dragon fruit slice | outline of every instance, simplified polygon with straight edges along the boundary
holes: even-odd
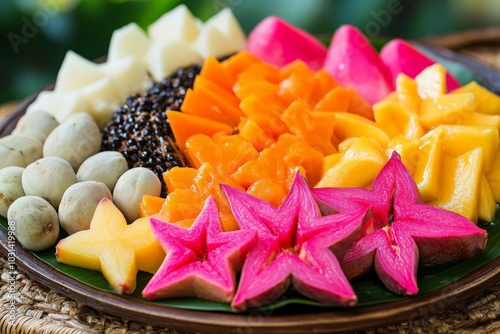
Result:
[[[391,75],[386,67],[381,61],[377,52],[371,45],[365,36],[357,29],[350,25],[343,25],[337,29],[332,38],[326,59],[323,67],[344,86],[353,86],[369,103],[373,104],[385,98],[392,90],[392,84]]]
[[[364,207],[357,210],[322,217],[304,178],[297,174],[287,197],[278,210],[268,203],[239,190],[222,185],[236,220],[242,230],[257,230],[257,241],[251,249],[243,266],[238,289],[232,303],[232,308],[236,311],[240,311],[274,302],[292,285],[302,294],[308,297],[328,304],[343,305],[354,305],[357,301],[357,297],[344,274],[337,259],[342,258],[352,244],[367,216],[368,208]]]
[[[380,52],[380,58],[391,74],[392,78],[391,82],[394,87],[398,73],[403,73],[413,79],[422,71],[426,68],[436,63],[436,62],[419,51],[407,42],[401,39],[393,39],[382,48]],[[461,86],[460,82],[449,73],[446,73],[446,80],[447,90],[451,91]]]
[[[360,189],[320,188],[312,190],[313,196],[324,206],[329,206],[335,211],[353,210],[368,207],[372,207],[372,216],[365,224],[354,245],[340,262],[348,279],[353,279],[364,274],[373,266],[382,281],[388,289],[398,294],[412,295],[418,292],[416,277],[418,263],[433,265],[456,261],[473,256],[484,249],[487,239],[487,233],[462,216],[439,208],[424,204],[413,180],[401,161],[398,153],[394,152],[374,182],[371,190]]]
[[[167,254],[163,263],[142,292],[144,297],[151,300],[191,296],[211,300],[229,303],[233,298],[235,290],[235,271],[239,270],[246,254],[255,240],[255,231],[242,231],[222,232],[217,207],[213,198],[209,197],[206,201],[203,209],[191,227],[188,229],[153,218],[150,220],[153,232]]]
[[[310,34],[300,29],[289,24],[280,18],[275,16],[269,16],[260,22],[250,33],[248,37],[246,49],[251,53],[267,62],[280,67],[299,59],[308,65],[313,70],[319,70],[323,65],[327,52],[326,47]]]

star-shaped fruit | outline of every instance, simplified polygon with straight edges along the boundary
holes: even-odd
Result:
[[[128,294],[134,292],[136,285],[136,279],[138,270],[154,273],[158,268],[165,257],[165,253],[153,234],[149,223],[150,217],[141,218],[128,225],[123,215],[110,199],[104,197],[96,208],[89,229],[77,232],[61,240],[56,247],[56,257],[59,262],[88,269],[101,271],[111,286],[119,293]]]
[[[368,208],[322,217],[304,178],[297,172],[289,193],[281,206],[277,209],[269,203],[228,186],[222,185],[236,220],[242,230],[257,231],[257,241],[249,252],[243,266],[238,289],[232,303],[232,308],[236,311],[240,311],[274,302],[292,285],[299,292],[305,296],[328,304],[345,305],[355,305],[357,298],[337,259],[342,258],[354,241],[367,216]]]
[[[372,207],[372,216],[365,224],[353,247],[349,250],[341,262],[343,270],[350,279],[361,276],[373,266],[381,280],[388,289],[398,294],[414,295],[418,292],[416,276],[418,264],[440,264],[460,260],[474,255],[485,248],[487,237],[486,231],[479,228],[469,220],[458,214],[423,203],[416,184],[401,161],[398,153],[393,152],[392,156],[376,178],[371,190],[342,188],[323,188],[313,189],[312,193],[322,206],[327,206],[341,212]]]
[[[247,252],[255,241],[255,231],[240,231],[222,232],[219,215],[216,204],[211,195],[205,202],[204,207],[190,228],[185,228],[153,218],[151,220],[151,225],[154,233],[167,254],[166,258],[157,272],[152,278],[142,292],[144,297],[151,300],[181,297],[194,297],[228,303],[233,299],[235,288],[235,271],[239,270]]]

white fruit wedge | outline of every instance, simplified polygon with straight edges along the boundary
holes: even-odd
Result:
[[[59,123],[71,115],[81,112],[87,112],[88,109],[86,101],[82,93],[77,91],[73,92],[42,91],[38,96],[34,103],[31,104],[27,110],[27,114],[38,110],[45,111],[54,116]]]
[[[246,41],[246,38],[244,33],[233,13],[229,8],[225,8],[205,22],[195,44],[198,50],[203,57],[213,56],[218,57],[228,55],[244,49]]]
[[[94,119],[101,129],[102,129],[109,120],[119,103],[122,95],[115,82],[109,77],[105,77],[79,90],[87,103],[88,108],[87,111]]]
[[[104,77],[104,74],[97,64],[84,58],[76,53],[70,50],[66,54],[60,69],[58,73],[54,90],[57,92],[70,92],[90,84]]]
[[[147,65],[150,72],[153,75],[154,79],[159,81],[167,75],[169,75],[179,67],[190,65],[202,60],[201,55],[189,44],[179,41],[167,41],[167,42],[155,44],[152,48],[150,48],[146,56]]]
[[[114,81],[121,94],[122,98],[125,98],[130,93],[135,91],[146,83],[148,79],[146,64],[144,60],[129,55],[128,57],[105,63],[100,66],[105,75]]]
[[[148,27],[148,32],[153,43],[157,43],[167,41],[180,41],[190,43],[196,39],[199,33],[199,24],[188,8],[183,3],[170,11],[164,14]]]
[[[115,30],[112,35],[109,47],[107,62],[112,63],[127,58],[131,56],[139,60],[143,60],[145,51],[149,49],[151,42],[146,34],[137,24],[132,22],[119,29]]]

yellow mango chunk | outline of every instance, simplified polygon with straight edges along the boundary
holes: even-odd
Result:
[[[412,139],[406,138],[400,135],[393,138],[389,143],[386,150],[386,155],[391,156],[392,152],[395,151],[399,153],[401,160],[409,172],[409,173],[413,175],[415,171],[419,158],[420,152],[420,139]]]
[[[325,172],[321,180],[317,183],[315,187],[358,187],[369,188],[377,175],[388,160],[383,149],[377,142],[365,137],[360,137],[351,140],[349,148],[347,148],[338,162]]]
[[[429,201],[438,198],[440,194],[441,180],[441,174],[445,173],[442,160],[443,156],[442,144],[443,140],[443,131],[432,131],[423,137],[419,149],[418,156],[413,175],[413,177],[424,201]]]
[[[415,114],[407,109],[402,103],[389,101],[383,101],[373,105],[374,116],[376,124],[391,138],[401,134],[405,137],[410,138],[419,138],[423,135],[423,131]]]
[[[448,94],[439,96],[435,98],[431,98],[423,99],[419,113],[419,119],[421,123],[425,128],[430,129],[434,128],[442,124],[449,124],[456,125],[463,124],[465,120],[471,117],[471,114],[477,110],[477,102],[474,93],[464,93],[462,94]]]
[[[456,157],[481,146],[482,150],[482,155],[483,161],[482,166],[484,173],[488,173],[492,169],[495,156],[499,143],[499,134],[497,130],[493,128],[485,126],[480,126],[442,125],[432,131],[443,131],[443,147],[448,155]]]
[[[385,148],[389,141],[389,137],[382,129],[378,127],[376,123],[356,114],[348,113],[342,113],[335,113],[334,136],[341,142],[348,138],[367,137],[372,138]]]
[[[128,294],[134,292],[136,285],[136,279],[138,270],[154,273],[164,260],[165,254],[152,232],[149,222],[150,217],[143,217],[128,225],[123,215],[110,199],[104,198],[97,207],[90,225],[90,229],[81,231],[62,239],[56,246],[56,257],[59,262],[88,269],[101,271],[111,286],[119,293]]]
[[[480,180],[482,173],[482,148],[479,147],[475,149],[457,157],[447,155],[444,157],[443,170],[446,171],[441,174],[441,189],[439,198],[427,203],[459,214],[469,219],[475,223],[478,218],[478,212]]]
[[[340,161],[343,155],[343,153],[335,153],[325,157],[323,162],[322,177],[323,177],[326,172],[327,171]]]
[[[417,90],[418,96],[422,99],[435,99],[442,95],[446,93],[446,71],[444,67],[437,63],[426,68],[422,71],[415,77],[415,81],[417,85]]]
[[[478,214],[480,219],[484,221],[489,222],[493,221],[496,209],[496,202],[491,188],[485,175],[483,173],[481,176],[479,190],[479,201]]]
[[[452,91],[453,94],[459,94],[468,92],[473,93],[476,97],[478,103],[478,107],[477,111],[481,113],[492,115],[500,115],[500,97],[474,81],[469,83]]]
[[[488,126],[496,129],[500,132],[500,115],[491,115],[478,112],[472,112],[469,116],[469,117],[463,120],[462,125],[481,126]]]
[[[400,72],[396,78],[395,86],[396,94],[398,101],[404,105],[408,109],[413,112],[416,112],[420,107],[421,99],[418,93],[417,83],[412,79],[406,75]]]

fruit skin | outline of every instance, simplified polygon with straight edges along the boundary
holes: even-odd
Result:
[[[306,32],[298,28],[291,25],[280,18],[275,16],[269,16],[260,22],[250,33],[248,37],[246,48],[249,52],[267,62],[280,67],[299,59],[303,61],[313,70],[319,70],[322,66],[326,56],[326,47],[313,37]]]
[[[239,270],[248,251],[255,241],[255,231],[242,231],[222,232],[218,210],[214,199],[210,196],[206,200],[202,210],[192,226],[188,229],[153,218],[151,220],[151,225],[154,233],[167,254],[164,262],[142,292],[144,297],[151,300],[189,296],[229,303],[233,298],[236,286],[235,271]]]
[[[117,181],[122,174],[128,170],[128,165],[126,159],[120,152],[112,151],[102,151],[86,159],[79,167],[76,175],[78,182],[87,181],[98,181],[104,183],[110,191],[113,191]]]
[[[0,169],[5,167],[14,166],[25,167],[31,163],[42,157],[43,144],[39,141],[30,137],[15,135],[8,135],[0,139]]]
[[[17,135],[25,136],[34,138],[42,143],[44,143],[49,134],[60,124],[50,113],[40,110],[36,110],[36,111],[23,115],[19,120],[12,134]]]
[[[59,223],[57,213],[50,203],[39,197],[35,196],[23,196],[14,201],[8,210],[7,217],[9,224],[14,223],[14,233],[16,237],[25,248],[34,251],[42,251],[54,245],[59,235]]]
[[[392,82],[390,73],[380,59],[378,54],[363,34],[356,28],[350,25],[343,25],[336,30],[332,38],[326,59],[324,63],[323,68],[340,82],[344,86],[353,86],[371,105],[379,101],[386,97],[390,92],[392,88]]]
[[[379,54],[381,60],[385,65],[391,74],[392,78],[392,85],[395,85],[397,76],[402,73],[413,79],[424,69],[436,63],[404,40],[396,38],[387,43],[381,50]],[[462,86],[450,73],[446,73],[446,82],[447,90],[450,91]]]
[[[356,188],[324,188],[312,190],[314,196],[322,205],[341,212],[370,207],[373,213],[371,218],[365,225],[354,246],[350,249],[342,260],[342,269],[351,280],[364,274],[373,266],[382,281],[388,289],[398,294],[414,295],[418,292],[416,277],[418,263],[433,265],[456,261],[473,256],[484,249],[487,238],[486,231],[477,227],[469,220],[455,213],[424,204],[413,179],[400,160],[398,153],[393,152],[389,161],[384,167],[374,182],[371,190]]]
[[[140,204],[144,195],[160,196],[161,190],[161,183],[157,176],[149,169],[142,167],[135,167],[122,174],[116,183],[113,193],[113,199],[115,204],[124,215],[129,223],[132,222],[140,217]]]
[[[62,228],[70,235],[82,230],[86,230],[89,229],[91,221],[97,206],[103,198],[112,198],[111,193],[105,184],[101,182],[91,181],[84,181],[82,182],[78,182],[70,186],[63,194],[58,210],[59,220]]]
[[[239,190],[226,186],[222,186],[230,204],[233,213],[241,229],[246,230],[257,231],[257,241],[250,251],[243,266],[238,289],[231,305],[234,311],[240,311],[274,302],[286,291],[291,284],[302,294],[308,297],[328,304],[343,305],[347,306],[356,304],[357,298],[342,270],[337,259],[341,259],[354,241],[370,210],[366,208],[357,209],[350,212],[326,216],[322,217],[304,178],[297,173],[288,196],[278,210],[266,202],[249,195]]]
[[[24,168],[16,166],[11,166],[0,169],[0,215],[7,218],[7,211],[10,206],[16,199],[25,195],[22,185],[22,175]]]
[[[69,162],[74,170],[77,171],[80,165],[89,157],[99,152],[101,144],[101,134],[99,128],[93,119],[86,113],[81,113],[72,116],[66,121],[62,123],[52,131],[45,141],[43,148],[43,157],[50,157],[52,156],[61,158]]]
[[[122,294],[131,294],[135,289],[138,270],[154,273],[164,259],[165,254],[152,232],[149,221],[150,217],[141,218],[128,225],[123,215],[109,198],[103,198],[96,209],[89,229],[75,233],[59,241],[56,247],[56,257],[59,262],[88,269],[101,271],[113,289]]]
[[[23,172],[22,179],[23,188],[26,195],[32,195],[41,197],[48,201],[56,210],[59,206],[60,202],[65,191],[73,184],[77,182],[76,176],[70,164],[66,161],[57,157],[48,157],[37,160],[26,167]]]

